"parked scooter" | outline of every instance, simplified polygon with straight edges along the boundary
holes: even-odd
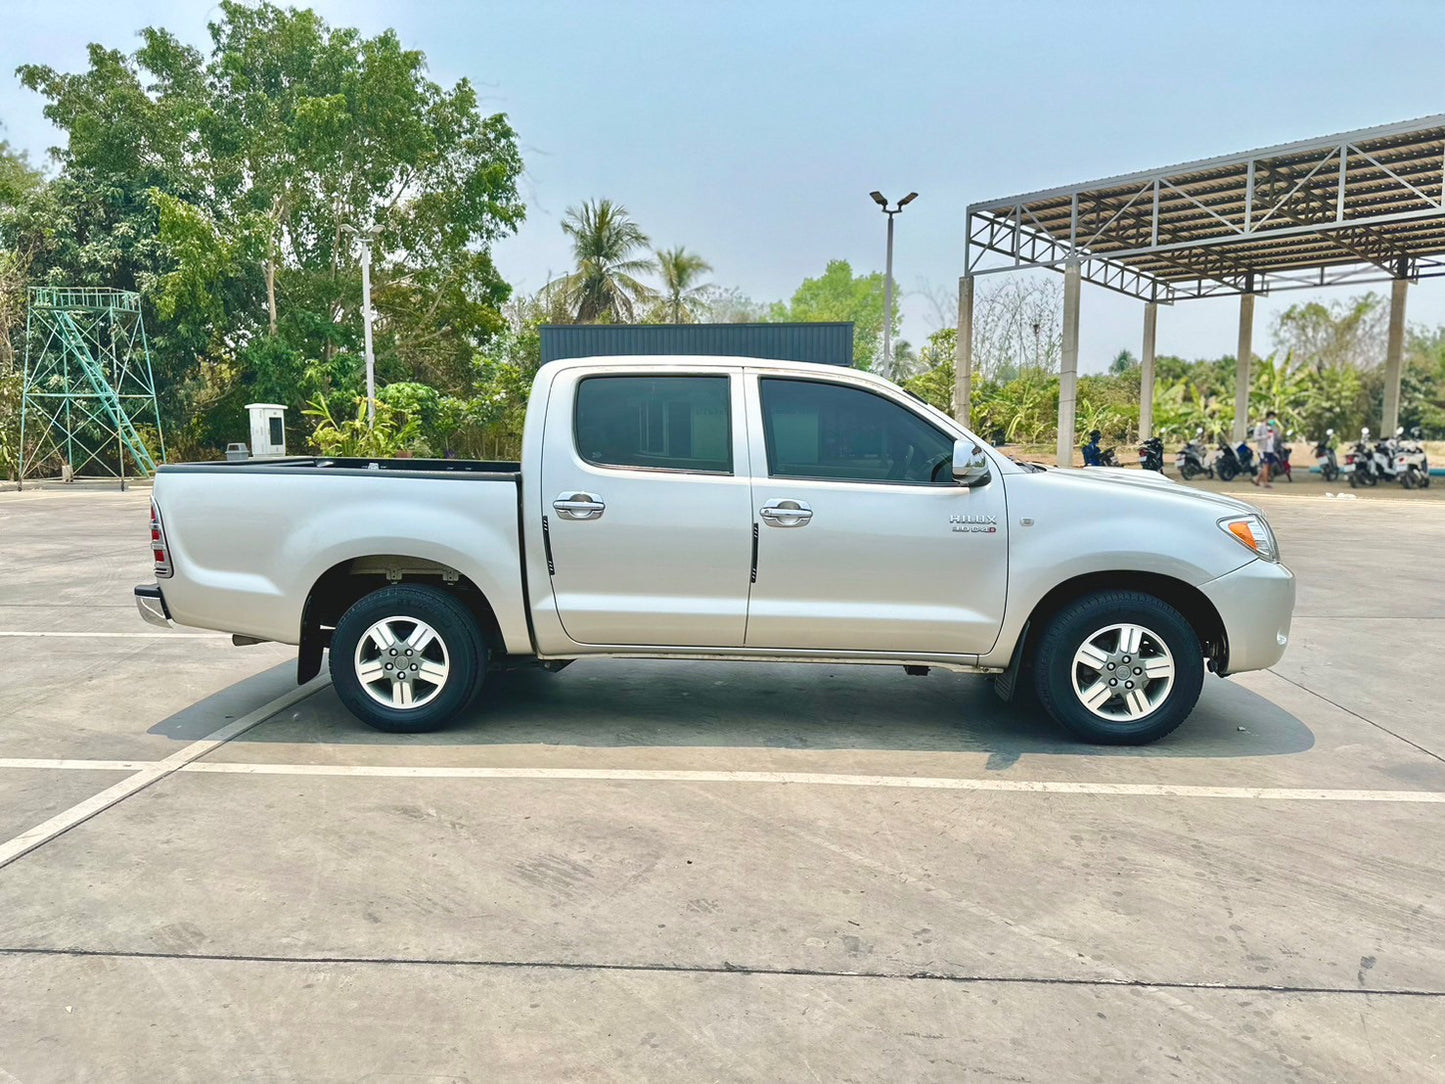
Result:
[[[1424,449],[1420,442],[1420,427],[1414,427],[1407,438],[1404,430],[1401,426],[1396,432],[1394,440],[1394,466],[1396,475],[1404,488],[1426,488],[1430,485],[1429,463]]]
[[[1257,472],[1252,450],[1247,443],[1242,443],[1236,448],[1230,445],[1222,436],[1219,440],[1219,454],[1214,464],[1218,477],[1226,483],[1243,474],[1253,477]]]
[[[1346,455],[1344,470],[1348,477],[1351,488],[1358,488],[1365,485],[1374,486],[1378,484],[1380,477],[1376,463],[1374,446],[1370,439],[1370,429],[1362,428],[1360,438]]]
[[[1391,482],[1401,480],[1399,470],[1397,471],[1396,438],[1392,436],[1375,442],[1371,450],[1371,463],[1374,474],[1380,481]]]
[[[1282,438],[1278,441],[1273,472],[1273,478],[1284,478],[1292,483],[1293,479],[1290,458],[1292,449]]]
[[[1337,459],[1334,441],[1334,429],[1326,429],[1326,435],[1315,445],[1313,454],[1316,458],[1319,469],[1326,482],[1333,483],[1339,478],[1340,468]]]
[[[1209,451],[1203,440],[1203,429],[1201,428],[1194,439],[1187,443],[1177,456],[1176,465],[1182,478],[1187,481],[1201,475],[1214,476],[1214,468],[1209,462]]]
[[[1090,432],[1088,442],[1082,446],[1082,450],[1085,467],[1119,467],[1114,446],[1101,450],[1099,444],[1101,433],[1096,429]]]
[[[1164,451],[1162,439],[1156,437],[1151,437],[1140,444],[1139,449],[1141,469],[1152,470],[1162,474],[1164,469]]]

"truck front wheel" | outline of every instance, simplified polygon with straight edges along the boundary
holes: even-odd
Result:
[[[1203,652],[1198,635],[1179,611],[1157,598],[1137,591],[1117,590],[1088,595],[1066,606],[1051,619],[1035,654],[1034,679],[1039,699],[1051,716],[1070,733],[1086,741],[1105,744],[1147,744],[1173,731],[1192,712],[1201,691],[1204,671]]]
[[[361,598],[346,611],[335,628],[330,649],[330,673],[339,698],[357,718],[376,729],[387,732],[416,733],[441,729],[466,707],[481,684],[485,668],[485,647],[475,619],[459,601],[439,588],[405,583],[383,588]]]

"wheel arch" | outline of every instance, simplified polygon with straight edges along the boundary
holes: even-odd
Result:
[[[367,594],[393,583],[410,582],[440,587],[457,598],[472,615],[489,651],[506,653],[505,642],[498,619],[490,601],[473,580],[453,567],[431,559],[397,554],[374,554],[348,558],[333,565],[320,575],[310,587],[302,609],[298,656],[298,683],[304,683],[319,673],[323,651],[328,645],[336,623],[349,607]]]
[[[1133,590],[1152,595],[1178,610],[1199,636],[1202,651],[1210,669],[1216,672],[1227,672],[1228,656],[1228,639],[1223,619],[1213,604],[1198,588],[1174,577],[1159,573],[1140,571],[1104,571],[1082,574],[1061,582],[1044,595],[1031,611],[1009,665],[1010,674],[1019,672],[1030,662],[1029,653],[1052,617],[1073,602],[1087,595],[1109,590]]]

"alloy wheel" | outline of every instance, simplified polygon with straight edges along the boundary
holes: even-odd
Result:
[[[1071,670],[1072,688],[1079,701],[1094,715],[1113,722],[1134,722],[1152,713],[1167,700],[1175,681],[1175,665],[1173,657],[1161,636],[1140,624],[1122,623],[1105,626],[1087,637],[1074,655]]]
[[[413,617],[395,616],[375,622],[360,638],[354,656],[355,674],[362,688],[371,699],[388,708],[404,710],[422,707],[434,699],[446,684],[450,671],[450,661],[445,642],[430,625]]]

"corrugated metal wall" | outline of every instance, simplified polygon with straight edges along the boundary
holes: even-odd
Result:
[[[627,355],[721,355],[810,362],[850,366],[853,354],[853,323],[830,323],[707,324],[675,325],[546,325],[539,330],[542,363],[564,358]]]

